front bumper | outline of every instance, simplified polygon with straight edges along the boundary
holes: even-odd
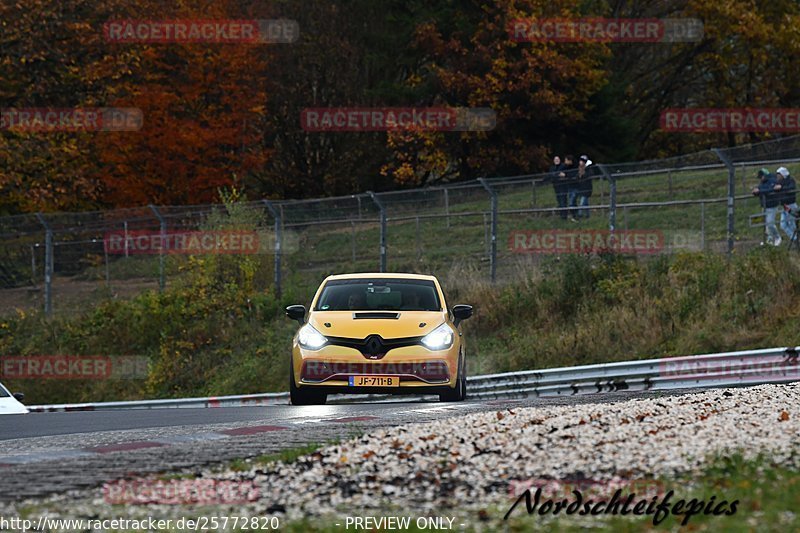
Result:
[[[357,350],[338,346],[326,346],[317,351],[305,350],[294,344],[292,361],[295,382],[299,388],[314,387],[326,387],[326,392],[337,393],[405,393],[442,391],[456,386],[459,346],[455,343],[449,350],[431,351],[422,346],[407,346],[391,350],[379,360],[369,360]],[[349,385],[349,377],[355,375],[368,375],[399,376],[399,387],[355,387]]]

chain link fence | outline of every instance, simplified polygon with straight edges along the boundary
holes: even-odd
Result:
[[[619,235],[646,232],[658,236],[657,246],[647,253],[672,253],[681,249],[729,253],[759,244],[765,230],[750,218],[761,212],[758,199],[750,194],[757,168],[784,166],[800,174],[800,135],[735,148],[715,149],[667,159],[617,164],[596,162],[587,217],[575,222],[561,214],[575,215],[575,211],[558,208],[551,176],[544,174],[480,179],[437,187],[304,200],[247,201],[235,204],[235,218],[225,205],[155,206],[94,212],[31,214],[0,217],[0,313],[40,308],[48,313],[74,312],[102,299],[131,297],[146,290],[161,290],[180,274],[194,252],[185,243],[212,241],[214,253],[249,253],[256,261],[259,287],[279,294],[287,286],[314,288],[327,274],[355,271],[411,271],[445,276],[470,271],[498,283],[569,250],[527,245],[546,242],[560,235]],[[184,248],[165,245],[179,240]],[[201,245],[197,253],[209,251]]]

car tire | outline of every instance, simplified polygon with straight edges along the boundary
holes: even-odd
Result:
[[[325,405],[327,398],[327,393],[304,389],[297,387],[295,383],[293,368],[290,359],[289,374],[290,401],[291,405]]]
[[[460,402],[465,400],[467,395],[466,388],[467,390],[466,367],[463,356],[459,360],[459,369],[455,388],[439,395],[439,400],[442,402]]]

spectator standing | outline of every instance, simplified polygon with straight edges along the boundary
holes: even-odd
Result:
[[[752,189],[752,195],[759,196],[765,215],[765,221],[766,243],[775,246],[779,246],[781,242],[781,238],[776,225],[776,219],[778,207],[780,204],[780,197],[778,192],[774,189],[778,185],[775,178],[765,167],[758,171],[757,176],[760,180],[758,185]]]
[[[780,201],[783,208],[783,212],[781,216],[780,227],[789,238],[793,238],[796,226],[798,211],[798,205],[796,202],[796,182],[786,167],[779,167],[776,172],[777,186],[780,187],[779,192]]]
[[[561,175],[562,174],[566,184],[567,202],[570,208],[574,208],[577,197],[576,180],[577,169],[574,163],[574,158],[571,154],[564,157],[564,162]],[[574,217],[575,213],[575,209],[569,209],[569,216],[570,220],[575,221]]]
[[[576,218],[589,218],[590,212],[588,208],[589,200],[593,191],[593,184],[594,168],[591,167],[592,163],[588,156],[582,155],[579,159],[575,182],[576,192],[576,204],[579,208],[576,214]]]
[[[563,170],[564,166],[559,156],[554,156],[552,165],[549,170],[549,179],[552,181],[558,207],[561,208],[558,213],[562,220],[566,220],[567,216],[567,212],[565,208],[567,207],[567,186]]]

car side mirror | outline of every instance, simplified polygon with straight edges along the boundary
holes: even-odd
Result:
[[[452,309],[453,316],[454,318],[453,323],[457,328],[461,321],[465,320],[471,317],[473,313],[473,307],[470,305],[461,304],[455,305]]]
[[[24,394],[20,392],[15,392],[17,393],[13,393],[13,396],[17,401],[22,402],[24,401],[25,396]]]
[[[286,316],[293,320],[298,321],[302,326],[304,323],[306,312],[306,308],[302,305],[292,305],[287,307],[286,308]]]

